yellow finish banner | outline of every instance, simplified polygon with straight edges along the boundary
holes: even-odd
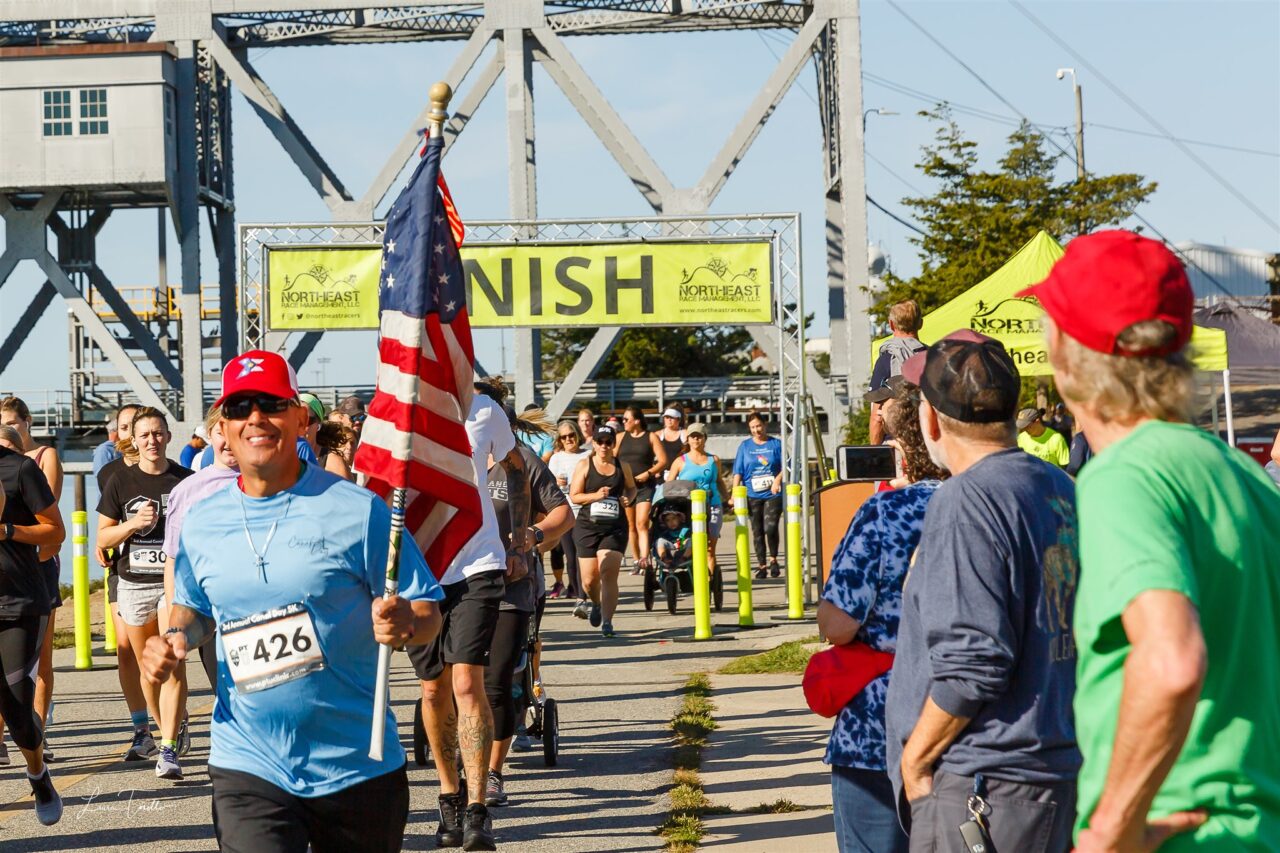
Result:
[[[268,246],[265,250],[267,329],[289,331],[378,329],[379,320],[379,277],[381,262],[381,247],[374,245],[293,248]]]
[[[466,245],[461,249],[470,321],[473,328],[556,328],[570,326],[648,326],[769,324],[774,320],[771,242],[669,242],[661,241],[587,244],[533,243],[510,245]],[[288,331],[377,329],[381,247],[364,245],[295,248],[266,247],[268,329]]]
[[[471,323],[474,328],[594,326],[750,325],[771,323],[773,319],[773,298],[771,244],[765,241],[746,242],[640,242],[567,245],[555,243],[483,246],[464,246],[462,253]]]

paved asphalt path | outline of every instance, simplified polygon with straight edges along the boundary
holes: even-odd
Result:
[[[642,609],[640,578],[624,574],[622,602],[615,623],[620,635],[609,641],[571,614],[572,602],[551,601],[543,623],[545,684],[561,705],[561,754],[558,767],[545,767],[540,752],[513,755],[506,769],[511,806],[493,810],[500,847],[517,844],[522,851],[648,851],[662,848],[654,831],[664,818],[672,757],[668,728],[686,673],[704,670],[760,644],[773,630],[740,635],[743,641],[678,642],[692,635],[691,601],[685,596],[677,616]],[[24,851],[215,851],[206,763],[212,697],[200,667],[192,666],[193,748],[183,761],[185,778],[178,783],[155,779],[153,762],[126,764],[121,760],[130,736],[126,709],[120,696],[113,658],[98,651],[94,671],[74,671],[72,649],[56,652],[55,709],[49,740],[56,754],[51,766],[66,807],[61,823],[46,829],[36,822],[19,754],[9,740],[13,765],[0,768],[0,851]],[[391,696],[410,761],[411,805],[404,850],[434,850],[437,790],[434,769],[415,767],[411,750],[413,707],[418,686],[403,654],[395,656]],[[761,582],[757,589],[758,623],[781,611],[782,579]],[[736,624],[736,596],[727,583],[725,613],[712,615],[716,628]]]

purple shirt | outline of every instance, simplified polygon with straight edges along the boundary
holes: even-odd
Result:
[[[225,488],[229,482],[239,476],[239,470],[235,468],[223,468],[211,465],[201,469],[181,482],[169,493],[166,514],[166,525],[163,549],[166,555],[173,556],[177,552],[181,530],[186,512],[198,502]]]

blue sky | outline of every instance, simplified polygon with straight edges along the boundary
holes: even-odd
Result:
[[[1263,154],[1194,145],[1190,148],[1273,221],[1280,218],[1280,67],[1274,52],[1280,33],[1280,4],[1272,2],[1030,2],[1027,8],[1177,137],[1267,152]],[[732,33],[569,39],[570,48],[673,181],[682,187],[695,183],[784,51],[791,34]],[[361,194],[424,101],[427,87],[446,70],[462,43],[377,46],[275,48],[251,59],[354,195]],[[1017,116],[884,1],[868,0],[861,6],[865,106],[898,112],[868,119],[868,194],[905,217],[901,197],[930,191],[930,183],[913,167],[935,128],[915,113],[936,98],[962,106],[956,117],[988,166],[997,158]],[[904,2],[902,7],[1034,122],[1068,129],[1075,121],[1070,82],[1055,80],[1056,68],[1076,65],[1084,91],[1086,123],[1155,133],[1142,117],[1006,2]],[[799,211],[803,217],[806,303],[818,312],[813,335],[826,333],[820,142],[813,71],[808,66],[712,207],[712,213]],[[1093,173],[1139,172],[1160,185],[1141,212],[1168,237],[1278,252],[1280,234],[1173,145],[1161,139],[1089,125],[1086,130],[1086,162]],[[544,218],[648,214],[648,207],[542,69],[535,76],[539,212]],[[237,214],[240,222],[328,220],[327,210],[239,94],[234,102]],[[447,174],[464,219],[502,219],[507,213],[505,117],[499,82],[446,159]],[[154,212],[116,214],[103,232],[99,262],[118,285],[155,282]],[[65,319],[57,301],[0,381],[6,389],[67,388]],[[316,356],[330,356],[326,382],[370,383],[373,359],[371,335],[328,335],[300,376],[305,384],[318,382]],[[907,275],[919,268],[908,230],[873,208],[868,210],[869,238],[888,254],[895,269]],[[23,266],[0,293],[0,317],[12,324],[40,283],[32,266]],[[498,333],[479,333],[478,349],[492,368],[502,359]],[[211,281],[215,272],[206,239],[205,276]],[[1074,174],[1071,162],[1062,163],[1062,176]]]

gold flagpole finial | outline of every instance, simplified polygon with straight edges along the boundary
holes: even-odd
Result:
[[[430,130],[432,136],[439,136],[443,130],[443,125],[448,117],[447,109],[453,94],[452,88],[444,81],[433,84],[429,91],[429,97],[431,105],[431,110],[429,114]]]

